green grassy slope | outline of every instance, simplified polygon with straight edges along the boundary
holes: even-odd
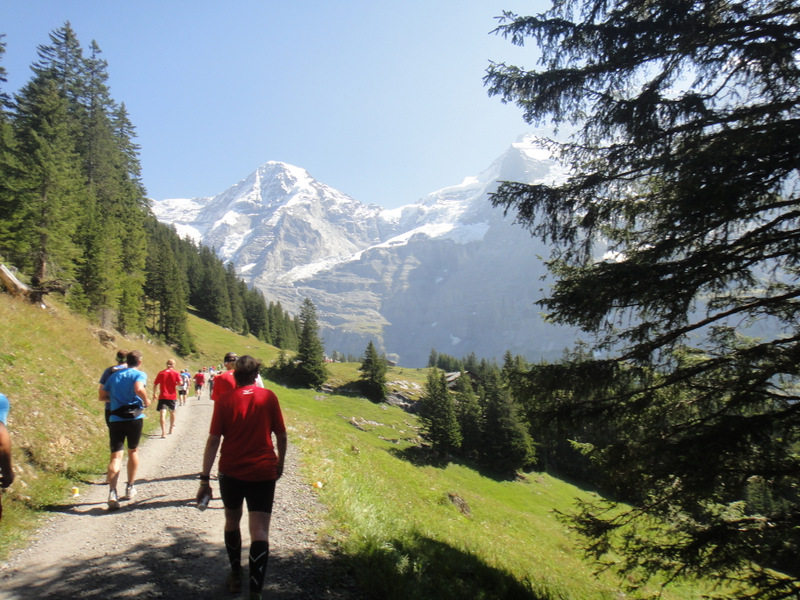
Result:
[[[458,464],[429,465],[417,448],[419,440],[417,418],[391,406],[377,405],[360,398],[308,390],[292,390],[269,384],[277,392],[285,413],[291,445],[301,450],[304,475],[330,509],[328,526],[319,538],[332,546],[370,596],[387,599],[552,599],[616,599],[632,597],[620,594],[617,582],[609,576],[594,577],[565,527],[554,518],[553,509],[565,510],[587,493],[545,474],[532,473],[513,481],[497,480]],[[115,352],[100,343],[91,326],[60,308],[43,310],[0,294],[0,390],[12,399],[11,429],[18,480],[3,500],[6,508],[0,539],[0,558],[24,541],[25,535],[49,506],[67,502],[72,481],[103,478],[107,460],[106,433],[97,396],[97,380]],[[279,351],[251,337],[242,337],[192,316],[189,325],[201,351],[199,357],[177,363],[194,371],[200,366],[217,365],[226,351],[252,354],[268,364]],[[121,347],[143,350],[149,382],[172,354],[169,348],[142,340],[116,340]],[[426,378],[423,370],[393,368],[388,373],[391,388],[417,397]],[[342,389],[358,377],[357,364],[331,364],[330,388]],[[699,589],[665,593],[664,598],[700,598]],[[641,594],[645,597],[659,591],[655,588]]]

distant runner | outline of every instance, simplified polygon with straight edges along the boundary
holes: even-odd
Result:
[[[180,372],[181,380],[178,389],[178,405],[180,406],[185,405],[190,381],[190,377],[188,371],[185,369]]]
[[[203,370],[199,370],[193,377],[195,383],[195,387],[196,397],[198,401],[201,395],[203,386],[205,381],[205,374],[201,371]]]
[[[166,364],[167,368],[159,372],[154,380],[153,389],[153,397],[158,399],[157,409],[160,414],[161,438],[165,438],[166,415],[166,411],[170,410],[170,423],[169,434],[173,433],[175,426],[176,418],[175,413],[177,394],[177,388],[181,381],[181,375],[174,369],[175,363],[174,359],[169,359]]]
[[[216,401],[233,390],[236,386],[234,375],[234,368],[237,358],[237,354],[229,351],[225,356],[223,360],[225,372],[215,377],[215,386],[210,396],[212,401]]]

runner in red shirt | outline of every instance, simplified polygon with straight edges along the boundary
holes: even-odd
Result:
[[[196,399],[199,400],[202,392],[202,388],[205,382],[205,375],[202,370],[198,370],[197,374],[194,375],[193,379],[195,383]]]
[[[197,499],[199,505],[203,499],[211,497],[210,475],[220,444],[219,483],[225,516],[224,539],[231,567],[228,582],[229,592],[234,593],[241,591],[241,538],[240,523],[243,512],[243,501],[247,501],[251,544],[249,552],[249,589],[251,598],[261,598],[269,552],[268,537],[276,482],[283,474],[287,445],[286,429],[278,400],[274,392],[254,385],[261,362],[250,356],[243,356],[236,361],[234,375],[237,387],[216,401],[205,451]],[[274,433],[276,444],[271,440]]]
[[[177,394],[176,388],[181,382],[181,374],[174,369],[175,365],[175,361],[171,359],[167,361],[167,368],[159,372],[154,380],[153,394],[154,398],[158,398],[158,402],[157,409],[160,414],[161,438],[165,438],[165,428],[166,414],[167,408],[170,412],[170,423],[169,434],[173,433],[176,420],[175,413]]]
[[[234,375],[234,368],[237,358],[237,354],[229,351],[225,356],[223,361],[226,372],[218,375],[214,379],[214,387],[211,394],[211,400],[216,401],[233,390],[236,386]]]

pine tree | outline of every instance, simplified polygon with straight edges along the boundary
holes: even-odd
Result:
[[[290,313],[284,311],[282,318],[282,323],[280,326],[280,332],[279,337],[282,344],[282,348],[289,350],[298,350],[299,348],[302,335],[302,316],[298,319],[293,318]]]
[[[420,407],[419,414],[422,425],[422,435],[431,445],[433,452],[441,457],[456,452],[460,449],[462,440],[456,413],[454,401],[448,389],[444,373],[432,367],[428,372],[425,390],[420,400]]]
[[[187,308],[188,288],[185,279],[179,268],[176,253],[179,246],[179,241],[173,228],[151,219],[148,223],[150,229],[145,290],[152,313],[151,329],[168,343],[174,345],[182,355],[193,351],[194,343],[188,331],[186,306]]]
[[[272,343],[269,337],[269,321],[267,304],[261,291],[253,288],[245,291],[245,315],[250,333],[263,340],[268,343]]]
[[[384,356],[379,355],[372,341],[370,341],[365,351],[363,361],[359,369],[361,373],[360,378],[360,386],[362,391],[366,397],[375,402],[381,402],[386,399],[386,383],[387,363]]]
[[[204,318],[223,327],[230,327],[232,321],[230,300],[225,269],[214,253],[213,249],[201,246],[200,255],[202,269],[192,302]]]
[[[59,96],[63,98],[69,108],[70,115],[73,119],[73,124],[76,128],[72,133],[76,133],[83,108],[81,101],[85,94],[83,73],[84,65],[83,53],[75,32],[68,20],[63,26],[50,32],[50,45],[40,45],[37,49],[38,59],[31,67],[37,79],[45,78],[53,81],[56,85]]]
[[[121,291],[122,269],[122,227],[119,210],[114,210],[116,203],[122,201],[114,158],[118,153],[112,133],[109,116],[112,104],[106,84],[108,78],[105,61],[101,60],[99,46],[92,44],[92,57],[82,61],[83,95],[77,99],[82,103],[81,135],[79,139],[78,151],[81,155],[89,193],[89,202],[83,206],[80,243],[84,251],[77,280],[91,305],[101,314],[101,323],[107,327],[115,324]]]
[[[283,311],[280,302],[270,302],[268,309],[269,334],[268,339],[269,342],[279,348],[286,349],[281,334],[281,327],[283,323]]]
[[[9,96],[0,87],[0,213],[3,217],[0,221],[0,253],[4,254],[14,262],[19,263],[17,248],[23,214],[22,207],[22,189],[25,178],[23,166],[20,159],[10,113],[11,103]],[[0,61],[6,50],[5,35],[0,33]],[[5,69],[0,63],[0,85],[7,82]]]
[[[463,371],[457,381],[455,401],[456,414],[462,438],[461,451],[467,458],[476,459],[481,458],[484,438],[483,427],[483,412],[478,397],[473,388],[472,382],[468,373]]]
[[[435,348],[431,350],[427,364],[428,368],[436,368],[438,364],[438,354]]]
[[[589,456],[635,499],[634,508],[586,504],[573,516],[576,529],[586,536],[589,551],[604,565],[607,553],[619,558],[616,567],[634,585],[659,572],[665,580],[711,577],[742,585],[727,595],[757,599],[794,597],[800,585],[800,500],[800,414],[797,390],[800,337],[798,266],[800,262],[800,190],[796,181],[800,158],[800,68],[797,61],[800,32],[796,3],[777,0],[724,2],[566,0],[533,18],[506,13],[498,31],[518,45],[535,38],[542,52],[539,72],[501,64],[491,65],[486,79],[491,92],[522,107],[528,122],[572,123],[580,127],[572,142],[554,146],[573,174],[557,185],[505,183],[491,199],[554,248],[548,266],[557,279],[551,294],[541,302],[552,321],[578,326],[594,335],[596,352],[583,361],[534,370],[533,386],[559,422],[625,424],[626,433],[588,450]],[[763,326],[757,338],[747,328],[756,321]],[[764,502],[751,502],[754,481]],[[654,536],[652,523],[661,522],[665,529]]]
[[[309,298],[305,298],[301,308],[300,315],[301,332],[296,360],[297,364],[296,371],[299,385],[317,388],[326,381],[328,374],[325,363],[323,343],[320,339],[315,307]]]
[[[230,312],[231,314],[229,327],[234,331],[240,333],[244,332],[245,328],[245,317],[244,298],[242,294],[242,290],[239,284],[240,282],[236,274],[235,267],[232,262],[228,262],[225,268],[225,276],[230,302]]]
[[[138,145],[133,141],[135,137],[135,129],[129,120],[123,104],[115,108],[111,120],[112,129],[118,152],[121,202],[116,204],[120,220],[122,277],[117,322],[117,326],[123,331],[142,331],[144,319],[143,289],[145,284],[145,265],[147,249],[147,239],[145,228],[146,221],[152,218],[143,187],[140,181],[140,166],[138,158]]]
[[[496,374],[488,379],[485,391],[485,423],[483,433],[484,462],[501,473],[508,475],[533,463],[535,459],[533,443],[508,389],[503,386],[499,375]]]
[[[28,83],[17,97],[17,126],[19,133],[19,154],[26,179],[20,186],[18,212],[11,219],[19,223],[19,232],[14,245],[22,267],[31,268],[33,285],[42,285],[53,279],[68,281],[72,279],[80,252],[76,241],[80,219],[80,208],[87,200],[87,194],[72,136],[73,123],[68,113],[68,102],[59,92],[57,82],[45,73]]]

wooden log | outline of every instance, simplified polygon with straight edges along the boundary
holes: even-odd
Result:
[[[31,288],[22,282],[18,280],[14,273],[3,264],[0,264],[0,281],[9,293],[14,296],[22,296],[29,298],[31,294]]]

